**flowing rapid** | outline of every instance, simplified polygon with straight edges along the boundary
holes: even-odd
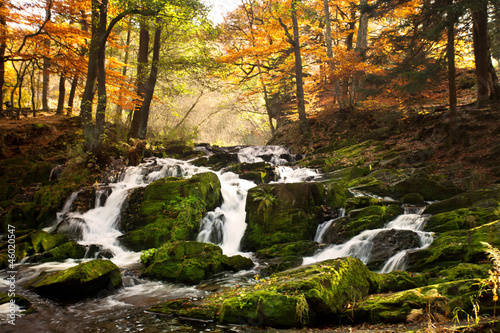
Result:
[[[385,273],[396,270],[404,270],[407,260],[407,253],[411,250],[419,250],[427,247],[433,242],[433,233],[422,231],[427,220],[427,216],[422,215],[423,209],[416,209],[412,207],[406,207],[404,213],[388,223],[383,228],[364,231],[346,242],[341,244],[330,245],[319,253],[313,256],[303,258],[303,264],[310,264],[326,260],[351,256],[359,259],[366,264],[372,260],[374,244],[378,236],[387,231],[409,231],[416,234],[419,240],[419,247],[411,249],[406,249],[398,252],[387,260],[383,266],[380,272]],[[327,222],[319,227],[316,236],[316,241],[321,242],[324,231],[336,220],[332,220]]]

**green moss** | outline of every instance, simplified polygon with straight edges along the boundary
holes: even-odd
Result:
[[[35,254],[30,258],[30,262],[36,262],[43,263],[41,262],[59,261],[63,261],[70,258],[76,259],[80,259],[84,258],[87,251],[85,247],[73,241],[70,241],[39,254]]]
[[[496,185],[489,188],[485,188],[454,196],[454,197],[431,204],[425,209],[424,214],[436,214],[456,210],[462,208],[470,208],[474,206],[483,208],[490,207],[496,208],[499,206],[500,198],[500,185]]]
[[[52,235],[47,232],[43,231],[38,231],[31,235],[31,242],[35,252],[39,253],[50,250],[69,241],[69,240],[66,236],[59,234],[54,234]]]
[[[389,273],[380,275],[380,287],[379,292],[381,293],[394,292],[406,290],[424,286],[428,284],[429,276],[426,274],[417,274],[404,271],[395,271]]]
[[[357,209],[364,208],[369,206],[378,204],[379,200],[375,198],[366,196],[357,196],[359,197],[350,198],[346,200],[345,205],[345,211],[347,215],[351,210]]]
[[[307,256],[312,255],[317,248],[316,243],[312,241],[299,241],[297,242],[285,243],[276,245],[266,249],[262,249],[256,252],[256,258],[271,258],[293,256]]]
[[[166,242],[185,240],[194,240],[197,234],[200,222],[204,213],[221,205],[220,183],[215,173],[210,172],[196,175],[189,179],[172,178],[162,179],[151,184],[144,189],[138,189],[131,196],[120,223],[120,229],[127,232],[119,238],[122,245],[134,251],[138,251],[160,246]]]
[[[446,268],[458,265],[460,263],[467,263],[480,264],[487,259],[484,246],[482,242],[488,243],[495,247],[500,247],[500,221],[496,221],[468,230],[449,231],[439,234],[432,244],[426,249],[416,252],[410,255],[410,269],[414,271],[429,271],[435,274]]]
[[[35,307],[28,299],[20,295],[16,294],[13,298],[11,297],[10,297],[8,293],[0,293],[0,305],[5,304],[11,302],[11,299],[13,299],[16,305],[22,308],[21,313],[24,314],[29,314],[37,311]]]
[[[54,299],[58,299],[68,301],[75,301],[90,297],[108,294],[120,286],[122,282],[122,277],[119,269],[113,262],[106,260],[95,260],[83,263],[71,268],[44,277],[40,280],[39,278],[32,281],[30,286],[34,291],[43,296]]]
[[[37,229],[39,226],[37,219],[39,212],[39,208],[35,203],[31,202],[27,202],[25,203],[16,203],[12,205],[5,216],[4,222],[2,226],[5,232],[7,225],[14,225],[18,229]]]
[[[469,209],[465,208],[455,210],[448,212],[441,213],[431,216],[426,225],[426,230],[434,232],[443,232],[455,230],[470,229],[500,219],[500,211],[495,208],[482,208],[478,207]]]
[[[326,261],[316,265],[306,266],[275,274],[266,279],[257,279],[256,284],[245,287],[236,287],[222,290],[194,303],[183,301],[168,302],[155,307],[149,310],[180,315],[189,315],[191,307],[195,307],[200,312],[214,314],[217,322],[241,324],[253,326],[292,327],[299,327],[306,324],[329,323],[338,323],[339,317],[342,310],[348,303],[357,302],[379,288],[379,276],[369,271],[358,259],[345,258]]]
[[[253,188],[249,191],[246,204],[247,220],[248,225],[242,243],[243,249],[254,251],[281,243],[286,243],[312,239],[316,231],[324,202],[325,189],[323,185],[318,183],[297,183],[295,184],[282,184],[264,185]]]
[[[223,271],[230,270],[248,269],[254,266],[250,259],[239,256],[230,258],[222,254],[221,248],[213,244],[188,241],[183,241],[179,242],[167,243],[155,251],[151,252],[149,256],[143,256],[142,260],[145,265],[144,275],[157,279],[173,282],[177,282],[191,284],[198,284],[203,280]]]

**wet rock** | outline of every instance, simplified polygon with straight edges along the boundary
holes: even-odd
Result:
[[[286,243],[304,240],[311,240],[314,236],[322,214],[322,207],[324,203],[325,187],[320,183],[294,183],[290,184],[276,184],[259,186],[249,190],[246,203],[247,221],[248,225],[242,243],[243,249],[254,251],[282,243]]]
[[[141,261],[145,264],[144,275],[153,278],[165,281],[190,284],[197,284],[204,280],[209,278],[216,274],[227,270],[236,271],[253,267],[253,263],[250,259],[240,256],[232,257],[228,257],[222,254],[222,249],[218,246],[213,244],[190,241],[183,241],[179,242],[167,243],[158,249],[145,254],[141,257]]]
[[[425,214],[436,214],[463,208],[467,208],[475,206],[492,207],[497,207],[500,200],[500,185],[495,185],[490,187],[472,191],[457,195],[451,198],[430,204],[424,211]]]
[[[63,261],[67,259],[81,259],[85,258],[87,251],[86,247],[77,243],[73,241],[70,241],[45,252],[36,254],[29,257],[28,262],[36,262],[38,263],[56,261]]]
[[[413,231],[409,230],[402,230],[390,229],[379,233],[372,239],[373,245],[370,258],[370,266],[377,267],[397,253],[404,250],[422,247],[419,235]]]
[[[63,235],[71,239],[76,240],[82,240],[84,231],[88,231],[88,227],[84,219],[77,217],[66,217],[63,221],[58,224],[55,230],[55,232]]]
[[[35,292],[47,298],[71,302],[82,300],[91,297],[107,296],[121,286],[122,282],[122,277],[119,269],[115,264],[108,260],[93,260],[59,272],[50,274],[42,274],[38,277],[30,281],[27,286]]]
[[[111,162],[107,167],[101,178],[101,183],[107,184],[111,183],[115,183],[119,180],[121,175],[123,174],[127,167],[125,162],[123,158],[117,158],[112,161]]]
[[[120,224],[120,229],[125,234],[119,238],[121,244],[130,250],[139,251],[159,247],[166,242],[184,240],[194,240],[198,232],[201,219],[206,212],[213,210],[222,204],[221,187],[217,174],[210,172],[195,175],[189,179],[171,178],[161,179],[143,188],[136,189],[130,194],[128,202],[123,208]]]
[[[319,264],[294,269],[272,275],[269,279],[263,279],[248,287],[227,289],[196,302],[170,301],[151,308],[150,311],[180,315],[189,318],[199,318],[200,314],[206,319],[214,320],[220,323],[227,323],[288,328],[321,323],[337,323],[342,310],[347,304],[361,299],[378,288],[378,275],[369,271],[358,259],[346,258],[326,261]]]

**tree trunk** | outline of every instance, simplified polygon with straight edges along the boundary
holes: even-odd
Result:
[[[489,52],[489,46],[488,27],[487,23],[488,19],[487,10],[487,3],[485,2],[480,9],[473,11],[473,40],[476,70],[477,84],[477,104],[482,105],[488,103],[490,98],[490,84],[491,84],[489,68],[490,57]]]
[[[299,120],[300,124],[301,132],[303,136],[310,137],[311,133],[305,109],[305,101],[303,83],[303,78],[302,63],[300,45],[299,34],[299,30],[297,16],[297,0],[292,0],[291,7],[291,11],[293,26],[293,44],[295,60],[296,87],[296,91],[298,104]]]
[[[99,43],[97,26],[99,17],[99,0],[92,0],[92,35],[89,52],[89,58],[86,83],[82,96],[80,116],[81,116],[83,133],[86,141],[85,144],[87,150],[93,151],[97,145],[96,143],[95,130],[92,118],[92,108],[96,85],[98,67],[97,63]]]
[[[71,87],[68,99],[67,114],[69,116],[73,115],[72,114],[73,109],[74,105],[74,99],[76,94],[76,90],[78,86],[78,78],[79,77],[75,76],[72,81]]]
[[[37,97],[36,94],[37,89],[36,88],[36,78],[35,72],[36,74],[35,67],[34,65],[30,76],[31,95],[32,111],[33,118],[34,117],[36,117],[37,102],[36,97]]]
[[[50,61],[47,57],[43,61],[43,69],[42,102],[42,107],[43,111],[49,111],[48,96],[49,92],[50,80],[49,67],[50,69]],[[50,41],[51,40],[47,39],[44,41],[45,47],[50,48]]]
[[[123,110],[122,106],[118,104],[116,106],[114,118],[114,123],[116,123],[120,122],[122,116],[122,112]],[[126,78],[128,66],[126,65],[128,64],[129,52],[125,50],[124,58],[123,63],[124,61],[125,66],[123,66],[122,71],[122,75]],[[128,48],[130,46],[131,40],[131,31],[132,25],[131,21],[129,21],[127,27],[126,47]],[[123,96],[121,92],[120,93],[120,99],[124,97]]]
[[[106,38],[107,20],[108,0],[101,0],[100,9],[100,13],[98,29],[99,43],[97,54],[97,64],[98,68],[97,73],[97,84],[98,102],[96,112],[96,121],[97,135],[100,141],[100,136],[104,133],[105,119],[105,115],[107,103],[106,80],[106,59],[105,55],[106,51]]]
[[[161,42],[161,29],[159,25],[156,29],[154,38],[153,47],[153,55],[150,75],[146,85],[145,90],[144,100],[141,107],[140,114],[140,121],[139,125],[137,138],[141,139],[145,139],[146,137],[148,121],[150,110],[150,106],[153,96],[158,74],[159,58],[160,54]]]
[[[448,127],[449,143],[452,144],[456,142],[457,136],[457,100],[456,79],[455,56],[455,36],[454,17],[450,17],[448,24],[449,24],[447,34],[447,51],[448,73],[449,99],[449,122]],[[453,5],[453,0],[448,0],[448,5],[451,6]]]
[[[58,104],[57,107],[56,114],[61,115],[63,114],[64,110],[65,96],[66,92],[65,85],[66,81],[66,77],[64,73],[61,73],[60,77],[59,88]]]
[[[148,60],[149,42],[150,37],[149,32],[147,26],[143,23],[141,23],[139,45],[137,64],[137,93],[140,99],[136,101],[133,116],[131,127],[129,134],[130,138],[139,138],[139,130],[141,126],[141,111],[144,97],[146,90],[145,84],[146,80],[146,68]]]

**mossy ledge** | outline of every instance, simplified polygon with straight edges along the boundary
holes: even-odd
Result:
[[[73,302],[92,297],[106,296],[122,285],[122,278],[120,270],[115,264],[108,260],[94,260],[82,263],[74,267],[51,274],[43,273],[36,278],[28,282],[25,286],[31,289],[35,292],[47,298],[68,302]]]

